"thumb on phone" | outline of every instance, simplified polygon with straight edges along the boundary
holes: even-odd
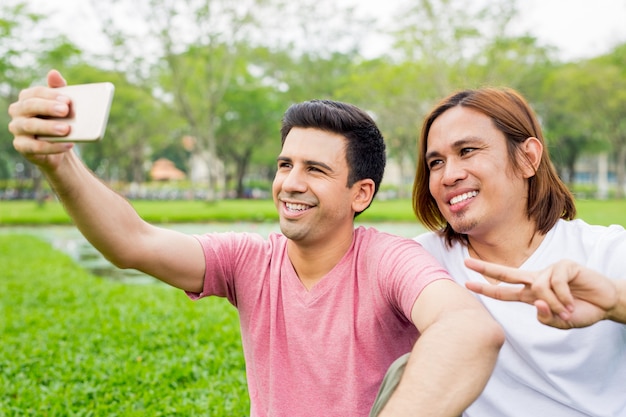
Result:
[[[59,71],[58,71],[54,69],[48,72],[47,76],[48,86],[52,88],[62,87],[66,85],[67,84],[65,80]]]

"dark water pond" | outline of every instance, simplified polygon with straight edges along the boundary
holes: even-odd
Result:
[[[48,242],[54,247],[66,253],[80,265],[95,275],[134,284],[148,284],[157,282],[154,278],[134,270],[122,270],[114,266],[103,257],[80,233],[74,226],[34,226],[32,227],[0,227],[0,234],[15,233],[33,235],[41,238]],[[182,224],[162,225],[160,226],[188,233],[200,234],[210,232],[241,231],[251,232],[266,236],[273,232],[279,232],[278,224],[238,223],[211,223],[207,224]],[[417,223],[387,223],[365,224],[365,226],[372,226],[380,230],[406,237],[413,237],[424,231],[422,227]]]

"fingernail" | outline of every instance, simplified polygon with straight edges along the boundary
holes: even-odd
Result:
[[[55,124],[53,128],[56,133],[62,135],[66,134],[67,132],[67,125],[65,124]]]
[[[68,106],[67,105],[63,103],[58,103],[60,104],[56,104],[53,108],[53,111],[54,115],[59,116],[63,116],[67,115],[68,110]]]

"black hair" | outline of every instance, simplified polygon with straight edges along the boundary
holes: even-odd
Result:
[[[346,157],[349,170],[347,187],[351,187],[357,181],[368,178],[373,180],[375,185],[374,196],[376,195],[383,177],[386,161],[385,146],[384,139],[374,120],[364,111],[353,105],[346,103],[329,100],[311,100],[290,106],[285,113],[282,120],[281,135],[281,141],[283,145],[288,134],[293,127],[304,128],[314,128],[338,134],[346,138]]]

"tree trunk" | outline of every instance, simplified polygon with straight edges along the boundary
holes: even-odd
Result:
[[[597,190],[597,198],[603,200],[608,197],[608,153],[604,152],[598,155],[598,167]]]
[[[626,141],[622,141],[625,145],[621,146],[618,150],[617,154],[616,169],[617,188],[616,191],[616,198],[623,199],[626,191]]]

